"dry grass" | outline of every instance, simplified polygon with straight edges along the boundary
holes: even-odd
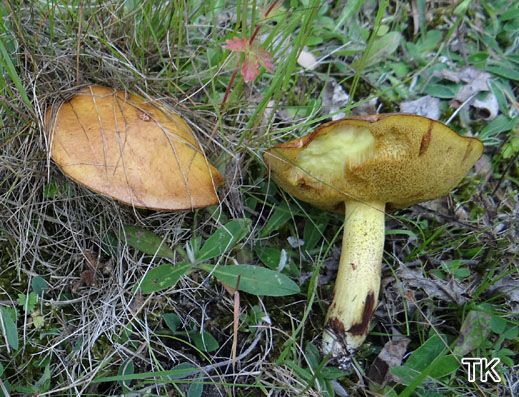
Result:
[[[54,39],[49,38],[49,22],[41,9],[20,8],[13,20],[18,44],[21,78],[34,106],[30,110],[13,97],[3,112],[9,123],[2,129],[1,182],[1,224],[2,280],[13,279],[13,284],[4,286],[2,295],[13,303],[20,292],[29,292],[31,278],[38,275],[48,281],[50,289],[41,303],[45,325],[44,330],[33,328],[31,317],[26,315],[20,327],[23,349],[15,355],[3,357],[18,363],[18,376],[25,378],[34,369],[34,363],[46,360],[52,362],[53,382],[48,394],[113,394],[119,385],[92,385],[91,380],[103,373],[117,372],[122,363],[132,359],[137,371],[162,371],[180,363],[191,363],[197,367],[203,366],[212,395],[225,395],[221,385],[232,388],[233,383],[253,383],[272,347],[272,331],[268,325],[240,338],[237,367],[233,370],[229,360],[233,302],[223,289],[196,274],[183,280],[174,290],[146,297],[133,293],[132,288],[160,259],[148,258],[126,246],[120,246],[115,255],[110,255],[103,246],[109,235],[119,232],[125,224],[138,224],[163,237],[166,244],[175,247],[193,235],[204,236],[220,223],[206,211],[174,214],[135,210],[94,194],[68,181],[50,161],[44,125],[45,110],[52,104],[67,98],[84,85],[93,83],[129,89],[155,99],[164,99],[189,121],[210,157],[227,158],[225,172],[227,189],[223,192],[221,208],[234,217],[243,216],[243,199],[237,188],[242,182],[242,161],[244,146],[240,142],[240,121],[245,114],[229,117],[232,125],[199,102],[207,87],[204,64],[197,61],[205,50],[199,42],[189,46],[189,37],[181,47],[163,41],[163,54],[149,54],[142,59],[147,65],[135,66],[125,53],[124,42],[132,39],[130,32],[138,29],[131,14],[123,21],[117,15],[121,9],[97,6],[93,9],[75,10],[81,26],[74,37],[66,20],[54,19]],[[176,312],[187,327],[211,331],[222,344],[219,350],[204,358],[195,354],[183,339],[169,335],[159,336],[162,312]],[[158,57],[173,53],[183,62],[192,63],[190,74],[164,78],[151,70]],[[94,252],[100,262],[111,261],[102,274],[97,274],[95,284],[81,285],[80,275],[85,270],[89,252]],[[171,93],[171,88],[182,79],[188,80],[192,92]],[[211,26],[185,25],[185,33],[192,35]],[[148,392],[162,394],[172,387],[158,386],[147,387]],[[31,383],[40,376],[34,373],[26,380]],[[45,191],[52,188],[58,190],[49,196]],[[81,48],[78,62],[76,40]],[[215,36],[202,35],[205,40]]]

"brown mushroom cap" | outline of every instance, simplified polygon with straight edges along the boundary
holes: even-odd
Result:
[[[395,208],[401,208],[445,195],[456,186],[481,155],[483,151],[483,146],[480,141],[474,138],[462,137],[442,123],[420,116],[404,114],[382,114],[372,116],[344,119],[324,124],[307,136],[278,145],[266,152],[264,158],[272,173],[273,178],[284,190],[298,198],[318,207],[329,210],[339,210],[345,201],[350,200],[383,202]],[[345,164],[342,170],[331,171],[324,160],[323,166],[304,171],[304,164],[313,142],[325,140],[328,134],[339,134],[343,133],[364,136],[365,147],[357,158]],[[326,148],[313,156],[319,155],[324,159],[333,157],[332,150],[341,150],[341,148],[322,145]],[[348,150],[346,143],[343,149]]]
[[[45,118],[51,144],[51,157],[67,176],[95,191],[136,207],[164,210],[176,210],[197,208],[219,203],[215,188],[222,183],[222,176],[208,161],[188,125],[175,113],[166,113],[140,96],[100,86],[90,86],[81,90],[68,101],[60,105],[57,111],[49,110]]]

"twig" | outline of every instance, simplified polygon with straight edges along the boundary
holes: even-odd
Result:
[[[235,70],[234,70],[229,82],[229,84],[227,85],[223,100],[222,101],[220,108],[223,108],[227,100],[230,93],[231,88],[237,75],[238,69],[239,71],[239,66],[236,66]]]
[[[236,361],[240,361],[249,355],[255,348],[261,339],[263,332],[258,332],[255,339],[253,341],[246,350],[237,357],[236,356]],[[208,365],[203,367],[199,370],[193,372],[193,373],[202,372],[208,372],[217,368],[227,366],[232,363],[232,359],[230,359],[214,364]]]
[[[234,302],[233,325],[233,338],[231,352],[232,362],[233,372],[235,367],[237,348],[238,331],[239,325],[240,304],[239,285],[241,276],[239,274],[238,276],[234,293]]]
[[[255,27],[255,29],[249,40],[249,44],[252,44],[258,33],[261,26],[258,22]],[[279,1],[280,0],[276,0],[272,2],[272,3],[268,8],[264,15],[265,19],[270,14],[275,7]]]
[[[80,66],[79,68],[80,60],[80,54],[81,40],[82,30],[83,8],[83,2],[81,1],[79,5],[78,22],[77,42],[76,51],[76,83],[79,84],[80,82]]]

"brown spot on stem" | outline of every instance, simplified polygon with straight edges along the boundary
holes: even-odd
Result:
[[[333,331],[336,335],[343,335],[345,331],[345,328],[343,323],[337,318],[333,318],[329,320],[329,326]]]
[[[374,311],[375,301],[374,293],[371,291],[367,294],[362,315],[361,321],[358,323],[352,325],[348,331],[350,333],[355,336],[362,335],[366,335],[370,320]]]
[[[421,140],[419,152],[419,156],[422,156],[427,150],[429,146],[431,140],[433,124],[432,119],[429,123],[429,126],[427,132],[423,135]]]
[[[355,271],[357,267],[352,261],[351,265],[353,270]]]

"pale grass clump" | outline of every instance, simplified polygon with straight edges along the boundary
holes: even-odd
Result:
[[[50,358],[52,378],[50,394],[79,395],[86,393],[113,393],[103,385],[90,383],[94,378],[107,373],[114,373],[129,359],[133,360],[137,372],[150,372],[170,369],[181,362],[203,368],[204,381],[215,385],[205,389],[216,395],[225,395],[223,385],[253,383],[272,347],[272,331],[266,322],[250,334],[240,334],[236,367],[231,366],[229,350],[232,342],[233,300],[222,287],[194,273],[171,290],[149,296],[136,295],[132,289],[148,270],[160,263],[160,259],[147,257],[121,243],[112,253],[107,245],[108,238],[120,232],[125,224],[136,224],[164,238],[164,244],[181,247],[193,236],[205,236],[221,224],[215,211],[167,213],[136,210],[95,194],[66,179],[48,157],[49,144],[44,124],[45,113],[50,105],[65,100],[84,84],[93,83],[132,90],[153,99],[158,99],[182,114],[194,130],[209,157],[215,159],[225,172],[226,186],[221,192],[221,209],[234,217],[244,217],[243,198],[239,185],[244,181],[244,156],[258,151],[257,143],[245,145],[242,140],[248,109],[220,119],[220,125],[215,125],[218,116],[214,110],[199,104],[208,84],[202,80],[207,72],[199,56],[204,50],[197,42],[222,32],[208,33],[208,27],[195,23],[182,27],[189,38],[173,58],[192,63],[189,74],[162,77],[158,70],[146,70],[135,54],[123,54],[121,40],[131,40],[123,33],[129,24],[137,24],[131,15],[121,20],[116,15],[121,9],[82,10],[85,21],[81,32],[71,30],[66,20],[56,19],[52,27],[54,38],[49,38],[49,27],[43,10],[31,15],[29,8],[16,9],[16,21],[23,34],[15,30],[19,44],[23,42],[25,51],[19,45],[13,55],[27,62],[20,77],[32,104],[30,109],[15,93],[2,113],[4,125],[0,133],[0,243],[2,267],[0,275],[12,278],[12,289],[3,288],[4,302],[15,302],[15,291],[30,292],[31,279],[41,275],[50,285],[39,304],[44,321],[43,328],[35,329],[29,313],[19,330],[26,369],[34,361]],[[161,316],[165,311],[178,314],[186,328],[211,330],[220,342],[221,348],[202,359],[182,342],[159,336]],[[94,280],[85,280],[81,277],[93,255],[100,267]],[[148,392],[164,393],[173,386],[161,384],[145,388]],[[184,93],[177,85],[184,78],[193,88]],[[173,44],[166,39],[160,48],[166,56]],[[158,62],[159,57],[152,57],[148,65]],[[178,384],[178,390],[186,390],[185,385]],[[79,33],[81,37],[79,48],[76,39]],[[17,92],[13,83],[11,90]]]

